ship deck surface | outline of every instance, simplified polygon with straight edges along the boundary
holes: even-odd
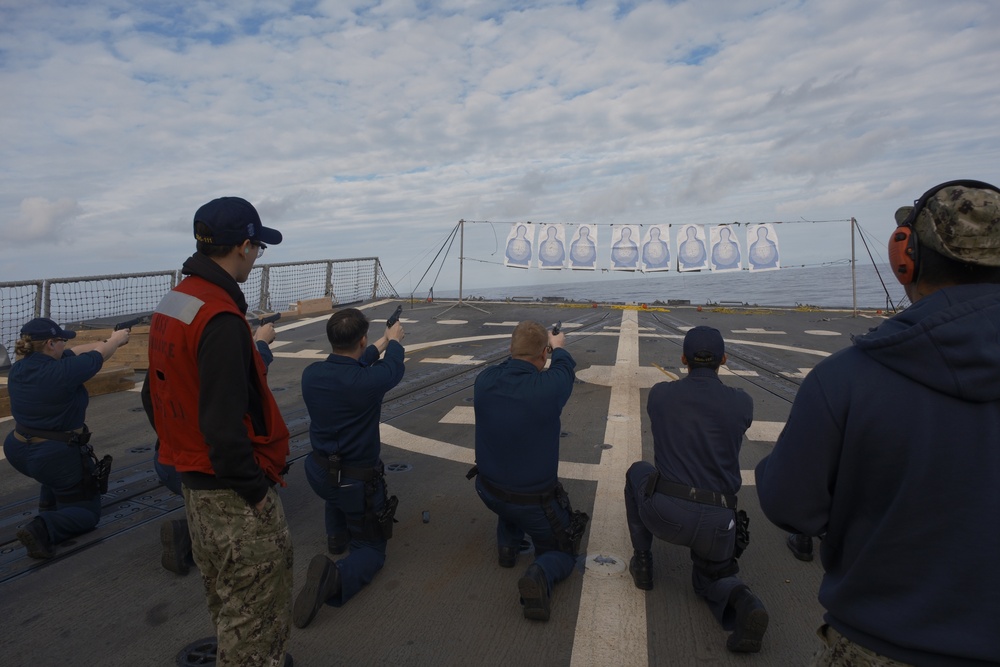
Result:
[[[401,501],[385,567],[369,586],[342,608],[324,607],[306,630],[293,629],[289,647],[297,665],[667,665],[804,664],[819,645],[814,633],[823,611],[815,598],[823,571],[818,559],[808,563],[795,560],[785,546],[785,535],[761,514],[753,483],[753,467],[773,448],[804,372],[882,320],[880,316],[828,310],[672,307],[664,310],[573,303],[404,303],[406,377],[384,402],[381,431],[389,488]],[[0,664],[171,665],[184,646],[213,633],[197,569],[184,578],[160,568],[160,521],[183,516],[182,502],[159,484],[150,462],[154,437],[142,410],[137,390],[93,397],[87,414],[96,451],[114,456],[114,471],[98,529],[60,546],[56,558],[44,562],[28,558],[14,533],[37,512],[37,484],[0,463],[0,611],[7,631],[0,638]],[[729,358],[723,382],[746,390],[755,401],[755,418],[741,452],[744,485],[738,500],[750,517],[752,543],[740,561],[741,576],[767,605],[771,621],[760,656],[733,655],[725,650],[726,635],[691,588],[689,551],[657,540],[653,548],[655,587],[649,593],[635,589],[625,566],[631,553],[622,498],[625,471],[635,459],[652,460],[652,439],[645,407],[650,386],[679,376],[682,332],[701,323],[722,330]],[[465,476],[474,461],[473,381],[483,365],[505,359],[513,325],[523,319],[563,323],[577,367],[577,383],[562,416],[560,477],[575,507],[591,514],[579,571],[554,589],[549,623],[525,620],[519,607],[516,583],[531,555],[522,554],[515,569],[501,569],[496,562],[495,521]],[[327,356],[324,315],[280,322],[268,380],[292,433],[291,468],[281,495],[294,543],[296,593],[312,556],[326,551],[322,504],[307,485],[301,459],[309,453],[308,416],[301,402],[300,379],[304,367]],[[363,303],[376,335],[398,301]],[[0,421],[0,437],[6,437],[14,422]]]

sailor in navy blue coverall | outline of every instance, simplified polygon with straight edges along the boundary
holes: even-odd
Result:
[[[48,318],[35,318],[22,327],[15,351],[19,357],[10,370],[8,381],[11,411],[16,423],[4,442],[5,457],[16,470],[40,482],[39,514],[18,531],[17,536],[32,558],[52,558],[57,544],[96,528],[101,515],[101,493],[92,482],[95,467],[89,445],[89,433],[84,422],[89,396],[84,383],[98,373],[107,359],[129,339],[129,329],[117,330],[105,341],[80,345],[67,350],[67,340],[76,336],[76,332],[64,330]]]
[[[753,421],[753,401],[744,391],[723,385],[717,371],[726,360],[723,338],[717,329],[701,326],[691,329],[685,336],[682,361],[688,368],[688,376],[678,381],[657,383],[650,391],[647,406],[653,436],[655,465],[640,460],[627,471],[625,492],[626,514],[635,554],[629,568],[638,589],[650,590],[653,586],[651,548],[653,536],[691,549],[693,586],[725,629],[733,630],[726,645],[733,652],[757,652],[769,619],[761,602],[739,578],[735,550],[737,531],[736,495],[741,485],[739,454],[743,436]]]
[[[324,602],[339,607],[371,581],[384,564],[388,537],[377,519],[384,516],[387,499],[384,479],[379,428],[382,400],[385,394],[399,383],[404,373],[403,327],[396,321],[375,344],[368,345],[368,321],[360,310],[349,308],[333,313],[326,326],[333,353],[324,361],[311,364],[302,375],[302,396],[310,416],[310,439],[314,451],[305,461],[307,481],[324,502],[325,522],[329,551],[336,555],[350,548],[348,556],[335,562],[323,554],[316,555],[309,565],[305,584],[293,604],[293,623],[302,629],[310,623]]]
[[[475,383],[474,400],[476,431],[477,493],[488,508],[498,515],[496,532],[499,564],[503,567],[514,567],[521,542],[525,534],[530,535],[534,544],[536,558],[519,581],[518,587],[526,618],[546,621],[549,617],[549,598],[552,586],[572,574],[586,516],[578,512],[575,521],[568,497],[557,479],[561,411],[573,391],[575,361],[564,348],[564,333],[551,334],[537,322],[525,321],[516,327],[512,336],[510,359],[481,371]],[[551,366],[544,370],[549,349],[551,353]]]

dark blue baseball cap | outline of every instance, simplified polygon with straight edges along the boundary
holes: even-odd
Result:
[[[247,200],[237,197],[224,197],[215,199],[200,207],[194,216],[195,230],[195,238],[199,241],[214,245],[238,245],[249,239],[257,244],[275,245],[282,242],[282,234],[275,229],[264,227],[256,210]],[[196,226],[200,221],[211,231],[208,236],[198,234]]]
[[[683,346],[683,354],[687,359],[689,363],[721,363],[725,350],[724,342],[721,334],[717,329],[706,326],[698,326],[689,330],[685,336]]]
[[[63,329],[52,320],[47,318],[35,318],[27,323],[22,327],[20,332],[21,336],[27,336],[33,341],[41,341],[58,338],[67,339],[71,339],[76,336],[76,332]]]

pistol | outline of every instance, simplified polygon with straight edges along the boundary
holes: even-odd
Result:
[[[277,312],[262,318],[248,318],[248,322],[253,326],[260,326],[271,323],[275,322],[281,317],[281,313]]]
[[[386,323],[387,327],[392,327],[399,319],[403,309],[403,305],[399,304],[393,314],[389,317]]]
[[[121,322],[114,325],[114,331],[125,329],[130,329],[135,326],[139,324],[142,318],[137,316],[136,318]]]
[[[558,335],[560,333],[561,329],[562,322],[558,321],[554,326],[552,330],[552,334],[554,335]]]

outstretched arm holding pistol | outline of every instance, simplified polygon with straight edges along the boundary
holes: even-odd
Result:
[[[405,334],[402,325],[399,319],[402,312],[402,305],[398,305],[392,316],[387,320],[385,334],[374,343],[380,354],[384,352],[387,347],[390,340],[395,340],[401,344]]]
[[[563,333],[561,328],[562,322],[560,321],[550,330],[548,340],[548,348],[550,352],[558,348],[561,348],[565,346],[565,333]]]
[[[71,349],[74,354],[80,354],[91,351],[98,351],[106,362],[118,348],[128,343],[130,334],[130,328],[123,328],[114,331],[107,340],[73,346]]]

